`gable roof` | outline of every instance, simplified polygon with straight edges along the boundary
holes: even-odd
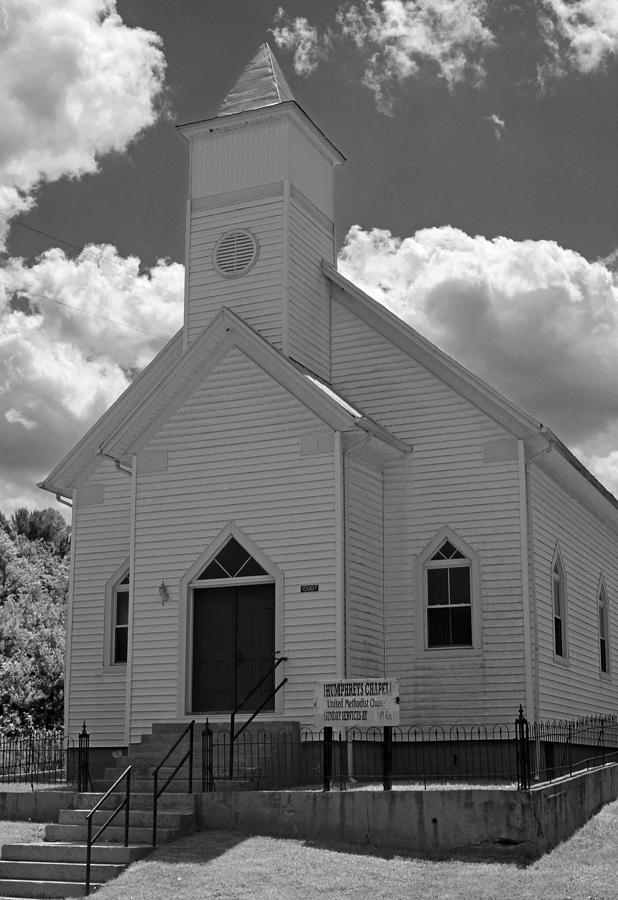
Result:
[[[73,486],[87,467],[91,464],[103,442],[114,429],[119,426],[134,405],[140,402],[165,376],[169,368],[182,356],[183,334],[182,327],[145,368],[141,371],[127,388],[77,443],[38,487],[65,496],[71,496]]]
[[[327,386],[319,383],[315,376],[292,363],[279,351],[228,308],[224,308],[189,347],[178,361],[168,369],[164,381],[158,384],[131,412],[114,432],[109,434],[103,445],[104,451],[114,456],[138,452],[150,437],[222,360],[233,347],[239,349],[333,430],[348,431],[358,428],[371,434],[383,444],[401,452],[407,452],[410,447],[346,402]]]
[[[337,292],[336,297],[338,301],[406,354],[417,360],[420,364],[503,427],[518,439],[540,439],[544,447],[557,451],[559,456],[571,469],[581,475],[589,485],[613,507],[613,518],[618,510],[618,499],[583,465],[554,432],[455,360],[385,307],[360,289],[342,275],[327,261],[322,259],[322,272]],[[531,457],[538,454],[538,447]]]
[[[181,333],[177,334],[162,352],[157,356],[54,470],[39,486],[55,493],[70,495],[72,487],[99,455],[106,454],[115,459],[137,452],[186,397],[195,389],[234,347],[242,351],[333,430],[348,432],[358,430],[373,437],[385,452],[406,453],[412,448],[366,416],[313,374],[291,362],[233,312],[224,308],[183,354]]]
[[[405,353],[413,358],[462,396],[479,408],[517,438],[524,438],[538,433],[543,426],[541,422],[528,414],[481,379],[468,370],[384,306],[364,292],[343,276],[326,260],[322,260],[322,272],[337,291],[336,298],[342,305],[361,318],[370,326]]]
[[[223,116],[257,109],[288,101],[295,101],[294,96],[268,44],[264,43],[260,47],[257,53],[243,71],[235,85],[225,98],[217,111],[217,116]]]

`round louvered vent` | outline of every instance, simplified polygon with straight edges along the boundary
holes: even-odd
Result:
[[[239,277],[249,271],[256,261],[258,254],[258,245],[254,236],[246,230],[229,232],[222,236],[216,244],[213,255],[215,266],[220,273],[227,277]]]

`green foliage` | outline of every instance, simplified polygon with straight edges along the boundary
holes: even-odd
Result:
[[[62,724],[63,704],[63,676],[69,560],[67,554],[70,543],[70,530],[63,518],[54,510],[29,511],[23,507],[14,513],[8,529],[0,526],[0,733],[9,734],[31,727],[53,727]]]

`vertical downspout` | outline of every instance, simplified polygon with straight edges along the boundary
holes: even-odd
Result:
[[[336,554],[335,567],[335,618],[336,640],[336,678],[346,678],[347,665],[346,660],[346,625],[345,602],[345,466],[341,431],[336,431],[334,435],[335,493],[335,550]]]
[[[76,553],[76,544],[77,500],[77,490],[73,489],[72,496],[73,511],[71,525],[71,556],[69,578],[67,618],[67,629],[65,651],[64,700],[64,735],[69,737],[70,718],[69,714],[70,704],[71,660],[71,656],[73,629],[73,618],[75,583]]]
[[[534,590],[530,590],[531,567],[530,560],[530,521],[528,505],[528,475],[525,454],[525,442],[521,438],[518,442],[519,520],[521,567],[522,601],[524,645],[525,701],[525,711],[529,720],[536,721],[537,706],[535,696],[535,686],[537,682],[538,666],[538,651],[536,637],[536,611],[533,607]]]
[[[136,525],[137,470],[137,454],[132,454],[132,461],[130,540],[130,554],[129,605],[128,642],[125,709],[125,740],[128,748],[131,742],[132,687],[132,658],[134,625],[135,567]]]

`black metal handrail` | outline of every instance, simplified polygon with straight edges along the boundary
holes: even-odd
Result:
[[[125,811],[124,838],[124,846],[127,847],[129,842],[130,791],[131,764],[125,770],[86,816],[87,826],[86,866],[85,887],[85,894],[89,896],[90,890],[91,860],[92,846],[124,807]],[[92,837],[92,820],[95,813],[120,783],[126,778],[125,797],[119,806],[114,809],[112,813]]]
[[[237,732],[235,732],[235,716],[244,705],[262,685],[275,671],[280,664],[287,661],[287,657],[281,657],[277,658],[271,667],[237,705],[230,715],[230,738],[229,761],[229,778],[233,779],[234,749],[234,743],[267,704],[283,686],[288,681],[287,677],[283,679],[267,697],[262,702],[259,706]]]
[[[173,745],[155,769],[153,773],[153,823],[152,846],[156,848],[157,832],[157,821],[158,799],[178,772],[185,762],[189,759],[189,793],[192,793],[193,779],[193,743],[195,720],[192,720]],[[188,732],[190,736],[189,741],[189,748],[187,752],[180,761],[161,788],[158,788],[158,776],[159,770],[164,764],[172,753],[181,742]]]
[[[213,792],[215,788],[213,758],[213,733],[207,718],[202,733],[202,792]]]

